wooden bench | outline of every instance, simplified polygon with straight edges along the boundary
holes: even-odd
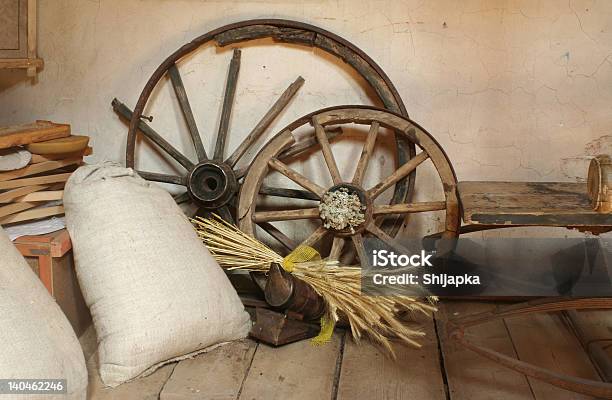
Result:
[[[612,214],[606,213],[600,213],[593,210],[587,191],[587,185],[583,183],[535,182],[503,182],[467,181],[459,183],[458,189],[462,212],[463,220],[466,225],[462,227],[461,233],[479,230],[521,226],[544,226],[574,228],[595,233],[601,233],[612,230]]]
[[[53,258],[62,258],[72,247],[69,235],[67,230],[63,229],[49,234],[32,236],[24,236],[16,239],[13,243],[24,257],[36,257],[38,260],[38,275],[44,285],[52,296],[54,295],[53,280]]]
[[[460,229],[460,234],[489,229],[528,226],[551,227],[563,227],[598,234],[604,233],[612,230],[612,213],[595,211],[585,183],[543,182],[510,182],[468,181],[458,183],[458,192],[464,225]],[[565,313],[567,322],[576,332],[581,342],[588,343],[584,334],[584,328],[571,310],[582,309],[612,309],[612,298],[594,298],[568,299],[558,298],[533,300],[525,303],[515,304],[500,308],[495,311],[452,318],[448,322],[450,335],[461,345],[493,361],[526,375],[572,391],[592,396],[612,399],[612,383],[580,378],[536,366],[471,342],[465,332],[467,328],[509,316],[555,311]],[[603,371],[606,377],[612,376],[612,363],[598,346],[588,346],[587,351],[599,371]],[[439,233],[431,236],[440,237]]]
[[[46,235],[24,236],[16,239],[13,243],[24,257],[33,270],[37,273],[43,284],[54,298],[70,322],[77,335],[82,334],[91,323],[91,317],[80,290],[76,275],[71,251],[72,247],[70,238],[66,228]]]

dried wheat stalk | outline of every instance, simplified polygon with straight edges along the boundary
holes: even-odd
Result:
[[[337,265],[336,261],[317,260],[297,263],[291,273],[311,285],[325,300],[328,308],[327,317],[336,323],[342,315],[348,320],[353,338],[359,343],[364,336],[370,338],[384,349],[391,357],[395,357],[390,338],[397,338],[402,342],[413,346],[420,347],[416,339],[425,335],[422,331],[412,329],[398,318],[398,312],[406,311],[422,313],[429,315],[437,309],[431,301],[405,296],[361,296],[361,267]],[[218,218],[208,219],[197,217],[191,220],[198,234],[211,253],[222,267],[229,270],[268,271],[271,262],[282,263],[284,258],[256,239],[244,233],[234,226]]]

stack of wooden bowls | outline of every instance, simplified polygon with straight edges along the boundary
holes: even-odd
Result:
[[[53,123],[48,121],[37,121],[29,124],[0,128],[0,225],[14,224],[63,214],[64,210],[61,202],[65,183],[73,171],[83,163],[83,157],[92,154],[92,149],[88,146],[90,137],[71,135],[70,125]]]

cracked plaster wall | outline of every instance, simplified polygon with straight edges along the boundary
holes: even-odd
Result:
[[[447,151],[460,180],[584,180],[589,155],[612,151],[612,1],[428,1],[272,0],[250,1],[159,0],[39,0],[39,46],[46,65],[36,84],[30,84],[22,71],[0,71],[0,125],[43,119],[72,123],[74,133],[90,134],[96,154],[89,160],[124,160],[126,126],[113,113],[109,103],[114,96],[133,107],[147,78],[166,56],[197,35],[224,24],[244,19],[269,17],[294,19],[321,26],[357,44],[382,66],[395,84],[412,118],[430,131]],[[280,117],[268,136],[297,117],[323,106],[373,102],[351,73],[320,53],[294,47],[252,45],[244,48],[229,149],[234,148],[278,95],[300,73],[307,81],[288,111]],[[213,142],[231,51],[206,48],[183,62],[180,67],[208,149]],[[154,125],[191,156],[188,138],[170,87],[166,84],[154,93],[154,103],[146,112],[155,116]],[[151,169],[168,170],[155,153],[141,145],[140,164]]]

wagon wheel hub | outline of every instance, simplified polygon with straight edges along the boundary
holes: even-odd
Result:
[[[188,177],[188,189],[191,196],[206,208],[217,208],[226,204],[237,191],[238,185],[235,174],[229,165],[211,160],[200,163],[193,168]]]
[[[347,183],[342,183],[333,186],[325,192],[319,205],[319,214],[326,229],[333,232],[336,236],[351,236],[359,233],[363,231],[372,218],[372,205],[371,200],[364,189],[358,186]]]

